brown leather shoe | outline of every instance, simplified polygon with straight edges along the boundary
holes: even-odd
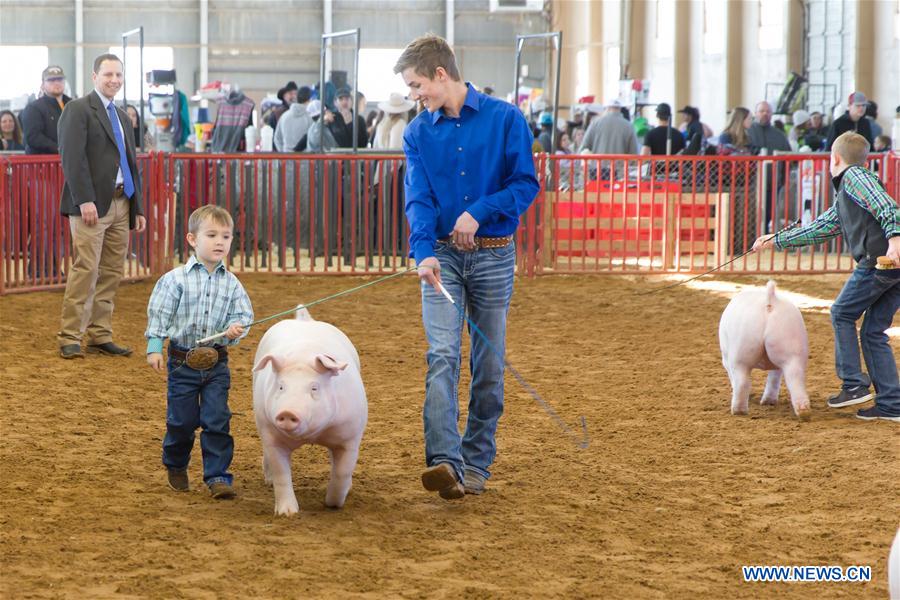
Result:
[[[209,487],[212,498],[217,499],[231,499],[235,497],[236,493],[233,487],[227,483],[221,482],[214,482]]]
[[[440,463],[427,469],[423,472],[421,477],[424,488],[429,491],[437,491],[440,497],[447,500],[464,498],[465,494],[465,490],[463,484],[459,482],[455,472],[450,464],[446,463]]]
[[[131,348],[121,347],[111,342],[108,342],[100,344],[90,344],[86,346],[86,352],[94,354],[101,354],[113,356],[121,356],[125,357],[130,356],[133,352]]]
[[[79,344],[66,344],[68,345],[61,346],[59,351],[60,355],[63,359],[67,359],[84,358],[84,354]]]
[[[167,469],[169,487],[175,491],[181,492],[185,492],[189,491],[189,482],[188,475],[186,470],[181,471],[173,469]]]

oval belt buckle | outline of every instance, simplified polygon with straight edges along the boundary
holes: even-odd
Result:
[[[876,269],[881,270],[890,270],[895,269],[892,259],[891,259],[886,256],[879,256],[876,260]]]
[[[200,371],[210,369],[216,365],[219,359],[219,353],[215,348],[207,346],[194,348],[187,352],[185,362],[190,368]]]

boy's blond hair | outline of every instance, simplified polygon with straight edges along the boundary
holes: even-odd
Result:
[[[188,231],[192,234],[196,235],[201,225],[205,220],[209,219],[217,224],[226,226],[233,229],[234,225],[232,217],[228,211],[218,206],[212,205],[204,205],[193,211],[189,218],[188,225]]]
[[[393,69],[394,73],[400,74],[408,68],[413,68],[416,74],[434,79],[437,67],[442,67],[454,82],[461,79],[454,52],[446,40],[430,32],[413,40],[404,50]]]
[[[852,131],[847,131],[836,138],[832,146],[832,152],[836,153],[847,165],[865,166],[870,146],[865,137]]]

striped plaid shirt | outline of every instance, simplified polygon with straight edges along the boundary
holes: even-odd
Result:
[[[148,340],[147,353],[162,352],[163,338],[169,338],[170,342],[182,347],[189,348],[195,346],[200,339],[226,330],[231,324],[240,323],[246,328],[241,338],[246,336],[254,316],[250,299],[236,276],[228,271],[221,261],[211,273],[192,255],[186,264],[167,273],[158,281],[151,295],[148,305],[148,324],[145,336]],[[216,341],[217,345],[236,345],[240,338],[232,340],[221,338]]]
[[[851,168],[844,170],[842,182],[846,195],[854,202],[874,216],[879,223],[887,238],[900,235],[900,211],[897,204],[880,184],[875,174],[864,168]],[[777,249],[797,248],[821,243],[838,236],[841,232],[840,222],[835,204],[806,226],[778,233],[773,240]]]

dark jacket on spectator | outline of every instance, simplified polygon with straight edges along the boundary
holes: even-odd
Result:
[[[56,99],[51,96],[47,95],[39,98],[28,104],[20,116],[24,135],[25,149],[26,154],[58,154],[58,139],[57,126],[62,111]],[[72,99],[64,94],[62,98],[64,105]]]
[[[849,111],[845,111],[844,115],[835,120],[830,127],[826,146],[826,150],[830,151],[836,138],[847,131],[854,131],[866,138],[869,143],[871,148],[874,140],[868,119],[863,117],[854,123],[849,115]]]
[[[687,125],[684,137],[686,142],[689,143],[694,134],[699,134],[702,141],[705,137],[703,127],[700,121],[693,120]]]
[[[771,125],[764,126],[760,123],[754,122],[747,132],[750,144],[754,149],[754,154],[758,153],[761,148],[767,148],[770,155],[775,151],[791,151],[790,144],[785,134]]]
[[[334,121],[328,127],[332,134],[339,148],[353,148],[353,137],[352,135],[353,123],[345,123],[341,115],[336,113]],[[366,128],[365,120],[361,115],[357,115],[357,148],[365,148],[368,144],[368,134]]]

